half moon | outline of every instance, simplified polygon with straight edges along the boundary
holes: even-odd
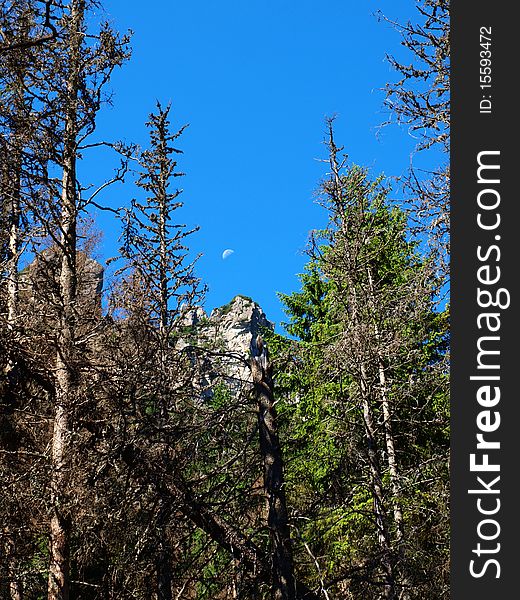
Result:
[[[222,254],[222,259],[225,259],[232,255],[234,252],[234,250],[230,249],[226,249]]]

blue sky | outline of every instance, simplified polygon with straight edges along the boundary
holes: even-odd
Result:
[[[108,18],[119,31],[133,29],[133,58],[112,78],[113,105],[100,112],[95,139],[122,140],[147,144],[146,120],[156,101],[172,104],[171,120],[174,127],[190,124],[177,145],[185,152],[178,161],[184,173],[182,221],[202,228],[190,241],[194,253],[204,253],[198,264],[198,274],[209,287],[205,306],[208,311],[229,301],[236,293],[253,297],[262,307],[270,319],[278,323],[285,319],[276,291],[287,293],[298,289],[298,276],[307,260],[303,253],[310,230],[324,225],[327,215],[315,204],[313,194],[327,167],[317,159],[324,158],[324,116],[337,114],[337,141],[345,146],[351,161],[369,168],[373,174],[401,175],[408,166],[415,142],[403,128],[387,127],[378,135],[379,126],[385,121],[383,85],[396,77],[385,60],[385,53],[400,54],[398,33],[373,15],[379,9],[399,21],[414,17],[414,2],[325,0],[211,1],[178,1],[156,0],[151,11],[150,3],[106,0],[100,18]],[[105,212],[95,216],[104,233],[101,255],[107,257],[116,254],[118,229]],[[83,177],[97,183],[110,176],[110,158],[97,156],[85,162]],[[130,186],[111,187],[102,201],[109,206],[125,205],[134,193]],[[227,247],[235,251],[226,261],[220,257]]]

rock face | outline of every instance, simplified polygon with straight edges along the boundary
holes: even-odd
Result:
[[[181,317],[181,336],[176,345],[177,350],[188,352],[197,368],[196,385],[200,391],[202,397],[212,397],[216,385],[223,383],[235,393],[246,392],[251,389],[252,381],[249,365],[251,340],[267,330],[274,331],[274,323],[270,322],[259,305],[250,298],[238,294],[227,304],[213,310],[209,317],[201,307],[188,310]],[[41,312],[42,305],[48,303],[58,283],[60,266],[55,252],[52,248],[42,252],[20,275],[20,285],[25,302],[31,305],[34,313]],[[79,252],[77,258],[78,281],[77,302],[79,314],[84,318],[96,320],[102,318],[101,297],[103,286],[103,267],[94,260]],[[205,348],[208,352],[192,352],[190,348]]]
[[[211,396],[213,388],[220,382],[224,383],[234,391],[246,391],[251,388],[252,381],[248,363],[250,355],[251,339],[267,330],[274,330],[274,323],[269,321],[259,305],[250,298],[238,295],[227,304],[221,307],[214,309],[208,318],[203,309],[198,308],[185,315],[184,320],[185,325],[192,329],[197,345],[207,348],[210,352],[200,367],[201,391],[203,396]],[[181,348],[189,345],[188,340],[181,340]]]
[[[60,274],[60,260],[55,248],[49,248],[42,251],[19,275],[20,290],[24,301],[41,305],[49,302],[56,292]],[[103,287],[104,269],[99,263],[82,252],[78,252],[76,257],[77,281],[77,310],[83,317],[94,318],[101,318],[101,298]]]
[[[246,358],[249,357],[251,339],[265,330],[274,330],[274,323],[268,321],[260,306],[251,299],[243,296],[237,295],[229,304],[213,310],[209,318],[209,322],[214,331],[214,335],[221,338],[227,351],[242,355]]]

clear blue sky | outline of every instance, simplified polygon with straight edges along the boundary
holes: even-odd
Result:
[[[378,137],[378,126],[385,120],[382,87],[395,76],[385,59],[385,53],[400,53],[398,33],[373,15],[378,9],[400,20],[415,18],[413,2],[326,0],[173,1],[156,0],[152,3],[105,0],[103,14],[119,31],[133,29],[133,59],[114,75],[111,85],[113,105],[100,113],[95,139],[120,139],[145,145],[148,137],[144,124],[157,99],[165,104],[171,100],[173,127],[190,124],[177,145],[184,151],[179,164],[187,176],[179,181],[184,189],[182,219],[190,225],[200,225],[201,231],[192,238],[192,251],[204,253],[198,264],[198,274],[210,286],[205,305],[208,311],[229,301],[236,293],[251,296],[261,305],[270,319],[278,323],[285,318],[275,292],[289,292],[298,289],[297,275],[306,263],[303,253],[310,230],[324,225],[326,214],[314,203],[313,194],[327,167],[316,159],[324,158],[324,116],[337,113],[337,141],[344,144],[352,162],[369,167],[374,174],[399,175],[408,167],[415,140],[399,127],[385,128]],[[96,216],[105,233],[101,253],[106,257],[116,254],[118,230],[104,212]],[[98,182],[109,175],[110,160],[96,158],[84,167],[84,176]],[[134,193],[129,186],[110,189],[102,201],[114,207],[126,203]],[[225,260],[220,257],[227,247],[235,253]]]

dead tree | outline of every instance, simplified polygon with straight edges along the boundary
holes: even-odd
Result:
[[[429,173],[412,166],[404,182],[404,187],[411,200],[414,211],[414,229],[418,235],[427,234],[429,247],[436,255],[441,276],[449,278],[449,242],[450,174],[449,163],[444,158],[449,151],[450,127],[450,6],[449,0],[417,0],[415,18],[403,23],[396,22],[386,17],[381,17],[394,26],[401,38],[401,44],[409,53],[403,60],[390,55],[386,58],[398,76],[397,81],[389,82],[385,87],[386,96],[385,106],[389,111],[389,118],[385,125],[395,119],[398,124],[405,125],[418,140],[417,151],[433,150],[444,154],[434,155],[434,161],[442,161]]]
[[[45,0],[40,22],[38,29],[40,30],[35,33],[34,37],[25,36],[24,38],[13,40],[4,34],[0,35],[0,54],[7,54],[19,50],[25,51],[33,47],[41,46],[47,43],[51,42],[57,38],[59,34],[55,24],[56,17],[53,13],[53,8],[55,8],[55,0]],[[12,9],[12,7],[8,7],[7,10]],[[49,33],[44,33],[46,31]]]
[[[172,433],[172,415],[184,409],[174,404],[180,396],[178,373],[175,372],[179,362],[173,343],[178,328],[182,326],[182,316],[191,309],[203,293],[199,280],[195,275],[195,260],[191,260],[187,243],[189,236],[197,231],[199,227],[189,228],[178,221],[178,209],[182,208],[181,189],[174,189],[172,183],[184,174],[178,170],[176,156],[183,152],[173,146],[187,126],[182,127],[175,133],[171,133],[169,118],[170,106],[164,108],[157,102],[157,111],[149,115],[150,147],[142,152],[139,158],[141,170],[137,184],[146,197],[132,200],[132,209],[126,215],[120,253],[126,264],[121,268],[121,272],[129,269],[131,273],[124,285],[128,288],[131,281],[139,283],[143,303],[147,308],[144,325],[150,336],[153,359],[150,364],[151,376],[157,384],[153,402],[157,404],[157,412],[154,416],[154,425],[159,436],[165,444]],[[154,528],[157,532],[155,543],[156,550],[157,600],[170,600],[172,596],[171,587],[171,547],[165,531],[172,515],[168,501],[160,499],[161,510]]]
[[[32,510],[27,507],[25,491],[14,482],[28,478],[29,461],[23,460],[22,438],[20,423],[14,416],[25,396],[21,391],[24,378],[21,354],[26,346],[21,325],[23,309],[19,300],[19,264],[23,248],[28,236],[25,196],[31,195],[35,182],[34,174],[38,169],[40,155],[35,149],[34,140],[40,117],[30,89],[32,78],[40,63],[41,55],[32,48],[21,50],[34,29],[36,8],[31,0],[24,0],[10,6],[6,5],[0,8],[0,29],[2,38],[13,47],[5,56],[0,53],[0,87],[2,91],[0,102],[0,328],[5,337],[0,352],[0,377],[1,381],[0,402],[3,434],[0,459],[5,488],[12,495],[2,507],[4,526],[0,530],[4,538],[5,562],[0,569],[8,581],[11,600],[22,600],[24,593],[23,579],[25,543],[29,536],[22,524]],[[25,508],[13,515],[13,506],[18,503]],[[16,459],[4,461],[9,452]]]
[[[368,330],[373,325],[365,322],[373,319],[372,315],[367,319],[362,316],[363,311],[368,305],[364,290],[368,287],[370,291],[371,309],[375,306],[370,264],[364,265],[360,262],[361,248],[365,242],[362,231],[355,231],[353,224],[357,226],[363,221],[366,208],[366,201],[354,186],[354,192],[349,191],[342,171],[346,162],[346,157],[340,161],[339,156],[343,148],[339,148],[334,141],[333,119],[327,119],[327,142],[331,174],[325,190],[331,205],[338,232],[336,245],[340,252],[343,272],[346,282],[343,301],[349,308],[348,313],[352,322],[351,329],[363,332],[368,324]],[[359,373],[359,386],[367,453],[370,470],[370,485],[373,502],[374,520],[376,525],[378,542],[381,550],[381,564],[383,571],[383,598],[390,600],[396,599],[396,581],[392,539],[383,486],[383,470],[381,462],[374,407],[374,400],[380,401],[379,392],[373,384],[373,376],[369,357],[373,349],[364,344],[364,333],[360,333],[351,345],[356,355],[357,369]],[[385,412],[385,431],[391,429],[391,421],[388,409],[388,401],[383,398],[382,402]],[[386,442],[390,445],[389,460],[394,459],[393,465],[396,471],[393,437],[387,435]],[[380,355],[378,357],[377,371],[380,384],[384,384],[384,371]],[[399,521],[396,525],[402,534],[402,521],[400,509],[396,508],[394,515]],[[361,272],[367,272],[369,285],[365,282],[359,285]],[[354,222],[360,216],[359,223]]]
[[[127,38],[121,38],[106,26],[102,26],[98,41],[94,44],[87,34],[87,12],[92,5],[88,0],[71,0],[62,10],[63,35],[54,49],[46,83],[48,97],[55,98],[54,115],[56,149],[50,159],[62,170],[58,208],[49,205],[50,217],[44,220],[43,226],[55,243],[55,254],[59,268],[56,296],[53,300],[56,312],[53,336],[55,349],[54,380],[55,391],[50,473],[50,516],[48,600],[66,600],[69,596],[69,559],[70,533],[72,516],[69,509],[71,468],[73,451],[71,426],[76,404],[76,389],[85,367],[78,345],[81,318],[77,291],[78,269],[77,261],[78,247],[77,227],[80,214],[89,203],[80,197],[82,189],[77,180],[77,163],[85,140],[95,129],[96,115],[102,103],[101,92],[115,67],[121,65],[127,56]],[[51,196],[49,204],[57,200]]]
[[[51,455],[51,486],[50,559],[48,589],[48,600],[67,600],[69,593],[69,517],[63,510],[67,498],[68,451],[70,432],[70,415],[74,382],[73,359],[75,347],[75,336],[74,327],[77,277],[76,261],[77,241],[76,230],[78,210],[78,201],[76,191],[76,149],[78,128],[77,117],[79,89],[81,79],[80,70],[80,52],[85,5],[83,0],[76,0],[71,4],[69,34],[69,69],[66,90],[66,106],[63,155],[63,167],[60,227],[61,232],[59,292],[62,305],[59,316],[55,373],[56,393]]]
[[[281,448],[276,423],[275,401],[273,391],[272,370],[266,346],[261,337],[257,336],[251,342],[251,370],[253,378],[254,392],[258,407],[258,417],[260,445],[264,471],[264,487],[268,508],[268,524],[271,546],[271,596],[273,600],[295,600],[296,594],[293,559],[284,484],[283,464]]]

